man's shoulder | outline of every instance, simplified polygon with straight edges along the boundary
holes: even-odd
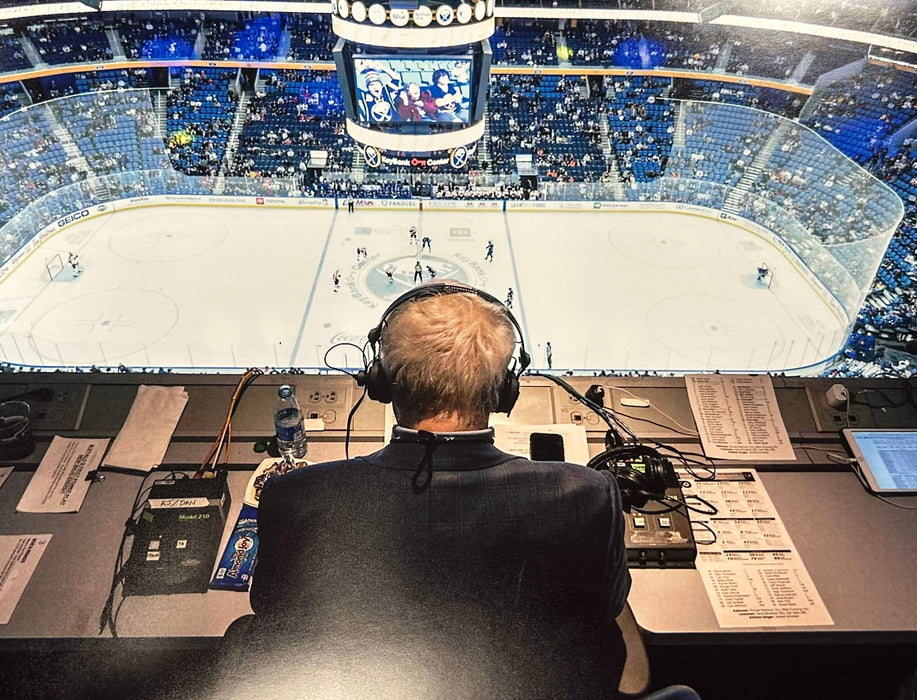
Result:
[[[607,490],[610,483],[614,483],[614,478],[606,471],[599,471],[576,463],[557,461],[534,461],[519,457],[506,464],[511,469],[525,470],[531,473],[542,475],[566,482],[582,484],[585,488],[590,486]]]
[[[312,484],[327,479],[339,479],[346,478],[346,474],[364,472],[369,467],[362,458],[354,458],[310,464],[271,478],[265,482],[265,491],[272,491],[282,486],[284,491],[290,491],[298,485],[306,483]]]

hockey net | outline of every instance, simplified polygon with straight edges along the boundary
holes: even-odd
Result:
[[[60,273],[65,268],[60,254],[58,253],[51,257],[46,263],[46,269],[50,280],[54,281]]]

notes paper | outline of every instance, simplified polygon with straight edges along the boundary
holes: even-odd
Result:
[[[48,534],[40,535],[8,535],[0,536],[0,624],[7,624],[46,547],[52,536]]]
[[[44,513],[65,513],[78,511],[90,486],[90,482],[85,478],[89,472],[96,469],[109,442],[108,438],[100,439],[80,439],[55,436],[19,502],[16,512]]]
[[[162,462],[175,429],[188,400],[188,395],[182,386],[156,386],[140,385],[130,412],[104,461],[103,466],[129,471],[148,472]]]
[[[765,375],[686,375],[685,380],[689,399],[706,457],[736,460],[754,460],[793,461],[796,457],[781,416],[770,376]]]

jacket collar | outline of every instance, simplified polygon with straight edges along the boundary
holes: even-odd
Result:
[[[433,471],[456,471],[485,469],[519,458],[501,451],[494,446],[494,431],[490,428],[474,431],[439,433],[432,433],[407,429],[397,425],[393,428],[391,444],[366,458],[375,465],[385,468],[414,471],[425,452],[429,435],[434,436],[436,447],[433,458]]]

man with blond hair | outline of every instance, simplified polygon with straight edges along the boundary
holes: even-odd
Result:
[[[373,357],[356,379],[374,399],[392,402],[396,422],[388,445],[370,455],[306,467],[266,481],[258,512],[259,558],[250,595],[259,657],[256,689],[260,697],[286,694],[303,687],[311,697],[604,697],[614,693],[623,663],[623,648],[614,619],[624,605],[630,585],[625,556],[623,519],[617,485],[611,475],[566,462],[537,462],[496,449],[490,414],[511,411],[519,392],[519,377],[529,362],[517,321],[498,299],[461,283],[449,281],[417,287],[396,300],[368,335]]]

